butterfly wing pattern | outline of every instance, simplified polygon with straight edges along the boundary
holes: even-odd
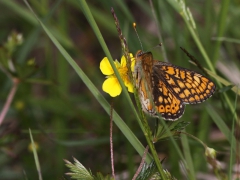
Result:
[[[175,120],[179,118],[183,115],[185,107],[185,106],[181,100],[179,98],[178,100],[177,94],[174,93],[168,86],[166,82],[166,80],[163,80],[159,79],[157,75],[153,75],[152,77],[153,85],[157,88],[153,88],[153,96],[156,112],[155,110],[155,115],[157,115],[157,113],[160,113],[163,118],[167,120]]]
[[[215,86],[213,82],[204,76],[200,74],[193,71],[164,62],[154,60],[151,52],[142,53],[142,51],[138,51],[136,55],[136,63],[135,68],[136,84],[138,91],[143,110],[152,116],[158,116],[159,113],[164,119],[173,121],[178,119],[184,114],[185,104],[193,104],[200,103],[211,97],[215,90]]]

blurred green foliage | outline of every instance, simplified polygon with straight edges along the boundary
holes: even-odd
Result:
[[[52,43],[33,15],[21,0],[0,0],[0,46],[1,69],[0,74],[0,108],[2,109],[6,101],[12,85],[11,75],[17,76],[21,81],[7,114],[0,128],[0,179],[37,179],[37,172],[32,152],[28,148],[30,141],[28,129],[31,128],[34,140],[38,145],[38,156],[42,171],[43,179],[53,179],[70,178],[63,174],[69,171],[65,165],[63,159],[71,159],[72,155],[95,174],[98,170],[104,174],[111,174],[109,139],[109,117],[85,85]],[[114,22],[110,10],[113,7],[119,19],[121,27],[128,43],[130,51],[134,54],[141,48],[139,41],[132,27],[132,23],[136,21],[138,31],[144,50],[151,49],[155,58],[161,60],[167,60],[174,64],[187,68],[199,71],[196,67],[189,64],[188,58],[179,47],[183,47],[198,59],[203,67],[207,67],[207,63],[203,60],[204,56],[199,49],[180,14],[175,10],[174,1],[153,1],[153,8],[156,14],[156,21],[153,16],[151,7],[148,1],[137,0],[121,1],[101,0],[103,1],[87,1],[91,11],[99,27],[113,58],[118,60],[122,55],[121,48]],[[53,1],[45,0],[38,1],[28,0],[35,12],[65,49],[114,108],[143,144],[147,145],[140,127],[136,125],[136,120],[123,95],[116,98],[112,98],[102,91],[101,87],[105,77],[100,73],[99,64],[105,55],[77,0],[64,1],[60,0]],[[239,43],[213,40],[219,36],[236,40],[240,38],[239,24],[240,6],[239,1],[209,1],[186,0],[185,2],[192,14],[196,25],[196,32],[214,67],[218,74],[233,84],[239,84],[239,60],[240,48]],[[236,96],[230,89],[221,93],[217,93],[208,101],[198,105],[187,106],[185,113],[181,119],[192,124],[187,126],[186,131],[202,140],[210,147],[220,151],[225,151],[231,147],[223,134],[217,127],[219,125],[209,115],[209,108],[206,112],[207,104],[213,107],[213,111],[220,115],[231,130],[234,120],[232,112],[223,97],[223,93],[227,96],[235,109],[239,111],[239,103],[235,102]],[[141,158],[115,125],[113,132],[115,170],[119,175],[126,171],[133,177]],[[179,179],[184,179],[180,166],[180,158],[171,142],[166,140],[155,144],[157,150],[161,159],[167,157],[163,164],[173,176]],[[190,147],[189,155],[193,158],[193,167],[197,177],[199,172],[213,174],[207,167],[207,163],[204,157],[204,149],[191,139],[184,140],[178,139],[177,144],[185,150],[185,145]],[[22,34],[23,42],[16,47],[12,48],[5,44],[12,33]],[[234,164],[229,156],[223,153],[218,158],[227,165]],[[160,43],[159,33],[161,35],[164,48],[150,49],[153,47]],[[16,73],[12,73],[9,64],[10,60],[16,69]],[[149,118],[150,124],[154,130],[154,119]]]

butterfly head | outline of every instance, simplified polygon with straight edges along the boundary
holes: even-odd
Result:
[[[143,52],[142,50],[138,50],[135,56],[136,60],[139,61],[143,60],[152,59],[152,53],[150,52]]]
[[[142,50],[138,50],[135,56],[137,60],[141,59],[141,58],[144,53]]]
[[[149,71],[151,74],[153,63],[153,57],[151,52],[143,52],[142,50],[138,50],[135,57],[136,61],[136,65],[138,66],[142,66],[142,67],[145,71]]]

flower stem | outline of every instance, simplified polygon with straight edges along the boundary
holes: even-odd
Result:
[[[134,88],[134,95],[137,102],[137,105],[140,110],[138,111],[141,113],[141,117],[139,121],[138,121],[143,132],[145,136],[150,149],[159,172],[162,179],[165,180],[166,178],[166,176],[164,172],[161,164],[159,159],[154,145],[152,141],[152,133],[149,126],[145,115],[141,109],[141,106],[138,95],[137,96],[136,88]],[[111,11],[114,18],[115,24],[117,29],[123,52],[127,60],[127,65],[129,73],[128,73],[132,82],[134,82],[131,71],[131,60],[129,56],[129,51],[126,39],[125,38],[122,33],[118,19],[115,13],[113,8],[112,7]]]
[[[17,89],[19,82],[20,82],[19,79],[15,78],[12,79],[13,83],[11,90],[9,94],[6,102],[5,103],[0,115],[0,125],[1,125],[6,115],[6,113],[7,113],[12,101]]]
[[[163,170],[163,168],[161,164],[157,153],[154,145],[152,139],[153,139],[152,136],[152,132],[149,126],[145,115],[143,111],[141,111],[141,115],[142,115],[141,121],[144,127],[144,134],[146,138],[148,144],[154,160],[156,164],[158,170],[160,174],[162,179],[164,180],[167,179],[165,174]]]

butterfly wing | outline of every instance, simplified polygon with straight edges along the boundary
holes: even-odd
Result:
[[[178,119],[182,116],[184,112],[185,106],[181,100],[175,95],[175,93],[171,91],[167,85],[168,84],[161,79],[163,78],[159,78],[158,75],[159,74],[153,73],[152,77],[153,89],[153,97],[156,111],[161,114],[162,117],[167,120],[173,120],[173,121]]]
[[[153,70],[155,74],[157,74],[158,78],[162,79],[163,83],[176,97],[176,98],[181,100],[184,104],[193,104],[200,103],[212,96],[212,95],[215,91],[215,84],[209,79],[202,75],[190,70],[167,63],[159,61],[154,61],[154,65]]]
[[[156,114],[156,113],[153,102],[152,93],[152,83],[151,78],[153,62],[153,58],[151,53],[142,53],[142,51],[138,51],[136,54],[136,62],[134,70],[134,75],[136,83],[136,88],[137,86],[139,96],[141,103],[143,111],[144,111],[152,116]]]

